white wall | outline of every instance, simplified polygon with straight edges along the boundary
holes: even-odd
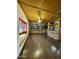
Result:
[[[20,16],[21,19],[24,19],[22,20],[26,22],[28,27],[27,28],[28,31],[26,32],[29,33],[29,22],[24,13],[19,4],[17,2],[17,20]]]
[[[19,4],[18,2],[17,4],[17,19],[21,18],[21,19],[27,23],[27,32],[24,36],[24,34],[21,36],[20,36],[17,34],[18,35],[17,40],[17,55],[19,56],[20,53],[24,45],[29,34],[29,22],[24,13]],[[19,48],[19,44],[21,40],[23,40],[23,42],[21,46]],[[17,28],[17,32],[18,32],[18,28]],[[16,26],[18,27],[19,25]],[[24,38],[26,39],[22,39],[23,38]],[[17,23],[18,24],[18,20]]]

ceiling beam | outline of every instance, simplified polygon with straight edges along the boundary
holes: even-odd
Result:
[[[46,10],[42,8],[37,7],[26,3],[19,1],[17,1],[21,4],[23,4],[30,7],[42,10],[52,14],[56,14],[54,12],[47,10]]]
[[[61,12],[61,10],[59,10],[54,14],[52,14],[52,15],[48,17],[49,16],[45,17],[45,19],[49,19],[54,16],[58,16],[61,17],[61,16],[57,14]]]

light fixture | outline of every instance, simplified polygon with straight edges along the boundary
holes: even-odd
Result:
[[[41,23],[41,18],[39,18],[38,23]]]
[[[38,19],[38,23],[41,23],[41,10],[39,10],[41,9],[37,10]]]
[[[38,17],[41,17],[41,10],[39,9],[38,8],[37,13]]]

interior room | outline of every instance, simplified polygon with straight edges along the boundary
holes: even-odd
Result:
[[[17,59],[61,59],[61,0],[17,0]]]

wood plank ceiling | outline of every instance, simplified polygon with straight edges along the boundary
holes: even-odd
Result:
[[[41,21],[44,22],[49,22],[53,20],[55,20],[59,18],[60,20],[61,16],[61,0],[18,0],[18,1],[24,12],[26,16],[29,20],[31,22],[37,22],[39,18],[38,15],[37,11],[40,10],[41,14]]]

